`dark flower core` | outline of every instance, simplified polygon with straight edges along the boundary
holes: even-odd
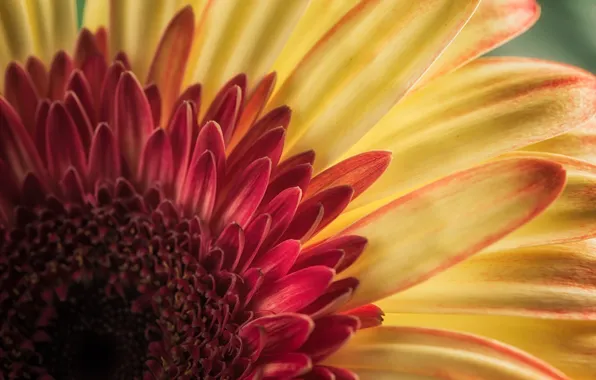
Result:
[[[11,373],[10,362],[24,362],[31,371],[20,376],[35,378],[47,372],[57,379],[134,379],[150,373],[159,378],[172,378],[192,374],[194,378],[238,378],[249,365],[236,330],[251,317],[239,311],[242,279],[238,275],[218,270],[218,260],[204,260],[201,265],[191,252],[201,252],[201,240],[193,240],[199,233],[199,219],[179,220],[168,203],[157,204],[142,200],[125,181],[120,181],[114,190],[104,186],[98,192],[97,206],[64,204],[54,198],[48,198],[37,207],[22,207],[17,210],[15,226],[9,231],[0,231],[7,239],[0,241],[0,304],[4,355],[0,356],[3,373]]]

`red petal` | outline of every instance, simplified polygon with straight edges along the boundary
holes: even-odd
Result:
[[[231,222],[236,222],[243,228],[251,218],[259,205],[266,190],[271,169],[271,162],[267,157],[253,162],[232,185],[231,189],[225,198],[216,214],[217,215],[214,222],[215,231],[220,231]]]
[[[83,63],[81,69],[89,85],[92,96],[94,108],[98,111],[100,109],[102,88],[108,69],[104,56],[100,55],[96,55],[87,58]],[[99,120],[100,115],[96,115],[96,121]]]
[[[240,255],[244,247],[244,234],[242,229],[237,223],[232,223],[225,228],[216,241],[214,245],[222,250],[224,254],[224,260],[222,268],[226,270],[233,270],[237,265]]]
[[[71,58],[63,51],[59,51],[54,57],[50,68],[49,77],[49,92],[48,97],[52,100],[62,100],[64,97],[67,83],[73,69],[73,64]]]
[[[18,200],[19,192],[19,185],[15,181],[8,165],[2,160],[0,160],[0,177],[2,180],[2,186],[0,186],[0,225],[2,222],[7,223],[12,219],[13,210],[15,202]]]
[[[104,180],[110,180],[114,181],[120,174],[120,157],[117,142],[112,131],[106,123],[100,123],[96,131],[91,144],[89,159],[89,172],[88,176],[91,182],[94,183]]]
[[[345,315],[332,315],[319,318],[315,322],[315,327],[308,340],[299,350],[307,354],[315,361],[320,361],[334,352],[346,342],[347,342],[359,326],[359,322],[357,318]]]
[[[269,249],[272,245],[276,243],[286,230],[293,220],[296,211],[301,198],[301,190],[295,186],[294,188],[286,189],[258,212],[270,215],[272,219],[270,231],[265,241],[263,242],[262,249]]]
[[[251,266],[260,269],[265,277],[265,281],[274,281],[286,275],[294,263],[300,251],[301,246],[299,241],[295,240],[286,240],[269,250],[256,256]]]
[[[73,120],[82,143],[83,148],[85,152],[89,151],[93,132],[92,125],[77,95],[73,91],[68,91],[64,103],[66,109]]]
[[[270,182],[266,193],[263,199],[262,204],[264,205],[270,202],[275,197],[286,189],[296,187],[300,189],[304,193],[310,181],[313,169],[311,164],[305,164],[299,165],[275,176]]]
[[[264,379],[291,379],[306,373],[310,370],[312,363],[310,357],[304,354],[296,353],[286,353],[282,354],[278,354],[270,355],[267,359],[267,363],[262,365]]]
[[[35,87],[36,85],[37,94],[42,97],[46,97],[48,93],[49,85],[49,74],[43,62],[39,58],[32,56],[27,59],[25,67],[31,79]]]
[[[151,110],[152,119],[154,124],[154,128],[159,127],[161,119],[161,114],[162,102],[160,92],[156,84],[152,84],[145,87],[144,90],[145,95],[149,103]]]
[[[296,239],[305,242],[311,237],[321,222],[324,216],[324,208],[322,204],[318,203],[317,204],[313,204],[306,208],[302,207],[296,213],[290,225],[281,239]]]
[[[164,115],[169,115],[179,93],[191,47],[194,33],[194,14],[191,6],[186,6],[173,17],[163,33],[150,67],[147,82],[156,84],[162,96],[162,111]]]
[[[192,162],[189,168],[180,196],[180,202],[184,207],[185,212],[190,216],[197,215],[204,221],[209,221],[216,201],[217,177],[214,154],[210,151],[205,151],[197,160]]]
[[[74,92],[77,96],[91,124],[91,126],[95,126],[97,122],[97,118],[94,103],[93,97],[90,86],[82,71],[77,69],[73,71],[67,86],[67,91],[70,90]]]
[[[238,268],[237,273],[244,273],[252,262],[266,236],[269,231],[271,223],[271,217],[266,214],[261,214],[251,221],[245,230],[245,247],[237,266]]]
[[[108,52],[107,31],[105,27],[101,26],[96,30],[95,34],[96,44],[102,56],[106,57],[108,56]]]
[[[251,268],[244,273],[243,277],[245,285],[247,292],[244,296],[244,306],[248,305],[252,300],[254,296],[260,289],[260,287],[263,282],[263,276],[260,270],[256,268]]]
[[[71,167],[67,171],[63,179],[60,183],[64,197],[67,201],[76,203],[83,204],[85,200],[85,192],[83,184],[81,179],[79,175],[75,169]]]
[[[56,181],[60,181],[68,169],[72,166],[80,173],[86,173],[86,161],[85,152],[79,135],[76,126],[68,112],[62,103],[57,102],[51,105],[47,119],[46,136],[46,150],[48,154],[48,167],[51,174]]]
[[[311,372],[312,373],[322,373],[317,371],[319,369],[324,370],[332,373],[332,380],[359,380],[358,376],[349,370],[341,368],[326,366],[315,366]],[[327,377],[315,377],[311,378],[307,376],[305,380],[314,380],[318,379],[323,380],[327,380]]]
[[[315,160],[315,153],[312,149],[298,154],[288,158],[280,163],[277,167],[275,173],[276,175],[280,175],[285,172],[297,166],[304,164],[308,164],[312,166]]]
[[[29,75],[19,64],[12,62],[7,67],[5,73],[4,93],[8,102],[12,105],[14,109],[20,116],[24,126],[32,137],[34,133],[35,123],[35,114],[39,100],[39,96]]]
[[[219,125],[215,122],[209,122],[200,129],[193,151],[193,157],[190,161],[194,161],[206,151],[208,150],[213,153],[217,169],[218,179],[219,180],[223,179],[226,160],[225,153],[225,142]]]
[[[222,128],[227,142],[232,133],[240,111],[240,107],[243,103],[246,91],[247,81],[245,74],[239,74],[231,79],[221,88],[209,107],[202,121],[203,124],[211,120],[218,122]],[[222,123],[222,118],[225,119],[226,127]],[[230,136],[225,135],[229,132]],[[229,127],[229,129],[224,129]]]
[[[279,161],[283,150],[285,135],[285,130],[282,126],[269,131],[256,141],[254,143],[244,156],[240,157],[235,162],[231,157],[227,159],[227,164],[228,169],[225,176],[233,178],[238,174],[244,170],[249,164],[258,159],[264,157],[268,157],[271,161],[273,167],[275,167]]]
[[[270,131],[279,127],[286,129],[290,121],[291,115],[291,110],[286,105],[275,109],[269,112],[250,128],[244,138],[240,141],[235,149],[229,154],[229,161],[234,163],[244,160],[248,152],[252,150],[255,143]]]
[[[34,137],[35,145],[39,154],[42,159],[47,160],[46,145],[46,137],[47,117],[49,112],[50,106],[50,102],[46,99],[45,99],[39,103],[35,116],[35,122]]]
[[[101,87],[99,119],[100,122],[107,122],[113,126],[114,121],[115,95],[117,86],[121,76],[125,70],[124,66],[120,62],[116,62],[108,68]]]
[[[172,108],[174,110],[178,109],[181,104],[186,101],[188,102],[192,102],[194,106],[195,112],[193,116],[197,116],[199,114],[201,101],[201,94],[202,90],[200,84],[193,84],[185,89],[180,95],[174,104]],[[197,137],[193,133],[193,139]]]
[[[351,186],[354,191],[352,199],[354,199],[369,187],[382,175],[389,165],[391,160],[391,153],[383,151],[369,151],[349,158],[327,169],[314,177],[308,187],[305,199],[310,197],[322,191],[336,186],[345,185]]]
[[[0,158],[4,160],[9,167],[14,176],[15,180],[20,184],[23,180],[29,171],[45,179],[43,165],[31,137],[21,122],[20,118],[4,98],[0,96]]]
[[[74,63],[77,68],[81,68],[84,61],[91,56],[97,55],[101,53],[97,45],[95,40],[95,36],[86,28],[82,28],[79,33],[79,35],[75,45],[74,54]]]
[[[139,164],[140,152],[154,128],[154,124],[149,103],[140,84],[131,72],[124,72],[121,76],[116,89],[114,107],[114,127],[121,151],[132,172],[136,171]]]
[[[186,173],[189,165],[191,144],[192,133],[195,122],[192,105],[185,101],[176,111],[171,122],[168,127],[168,130],[172,144],[173,149],[174,181],[176,192],[176,197],[178,197],[185,179]]]
[[[354,263],[364,250],[367,244],[367,239],[363,237],[355,235],[348,235],[330,239],[304,249],[301,256],[314,256],[323,255],[331,251],[340,250],[344,252],[344,258],[336,269],[338,274],[339,273],[344,270]]]
[[[318,225],[313,233],[313,236],[315,234],[326,226],[338,216],[339,216],[349,203],[353,194],[353,190],[350,186],[344,185],[332,187],[322,191],[303,202],[298,209],[297,214],[304,210],[308,209],[314,205],[321,204],[324,209],[324,215],[321,221]]]
[[[299,256],[291,270],[291,271],[295,271],[306,268],[312,266],[321,265],[326,266],[330,268],[335,269],[344,257],[344,252],[339,249],[333,249],[326,251],[318,251],[307,253],[308,254],[303,253]]]
[[[245,345],[244,352],[252,361],[256,360],[259,356],[265,344],[266,339],[265,330],[263,327],[257,324],[248,324],[239,331],[239,335],[242,339],[243,344]]]
[[[308,306],[300,311],[302,313],[307,314],[314,318],[324,315],[327,315],[335,312],[342,308],[352,297],[353,294],[359,283],[358,279],[351,277],[336,281],[330,285],[324,294]]]
[[[382,324],[383,320],[384,312],[377,306],[372,304],[368,304],[348,311],[343,314],[354,316],[360,320],[360,329],[361,329],[379,326]]]
[[[334,275],[334,271],[326,267],[316,266],[292,273],[278,280],[259,290],[253,300],[252,309],[259,312],[269,312],[273,313],[290,312],[295,312],[307,306],[325,292]]]
[[[115,55],[114,60],[114,62],[118,62],[122,64],[126,71],[131,71],[132,67],[130,63],[130,60],[125,52],[121,51],[120,51]]]
[[[228,150],[230,153],[238,143],[242,139],[249,129],[260,115],[264,108],[272,93],[276,83],[276,73],[272,72],[264,77],[255,88],[251,96],[246,102],[229,145]]]
[[[167,133],[162,129],[156,129],[152,135],[148,139],[143,151],[139,165],[137,177],[140,184],[146,189],[154,185],[158,185],[168,193],[172,181],[173,167],[172,147]]]
[[[256,319],[250,322],[242,328],[241,333],[245,329],[253,329],[258,326],[263,329],[266,335],[265,346],[264,344],[263,355],[292,352],[299,348],[307,339],[314,327],[312,319],[302,314],[285,313],[272,316],[267,316]]]

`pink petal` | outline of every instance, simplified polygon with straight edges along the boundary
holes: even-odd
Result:
[[[252,220],[247,227],[245,231],[245,247],[238,264],[238,273],[244,273],[251,263],[259,250],[269,231],[271,224],[271,216],[267,214],[261,214]]]
[[[343,259],[345,255],[343,250],[337,249],[331,249],[326,251],[312,251],[306,254],[304,252],[299,255],[294,265],[291,269],[291,271],[295,271],[306,268],[312,266],[321,265],[326,266],[335,270],[338,265]]]
[[[193,106],[189,103],[184,101],[177,109],[168,127],[168,131],[172,143],[173,151],[174,177],[174,183],[176,191],[176,198],[180,193],[181,189],[185,179],[190,158],[191,142],[193,127],[196,122],[193,115]]]
[[[119,62],[114,62],[107,70],[101,86],[100,96],[99,117],[99,122],[107,122],[113,126],[114,124],[115,95],[117,86],[121,76],[125,70],[124,66]]]
[[[151,84],[147,86],[143,90],[149,104],[154,127],[156,128],[160,126],[161,118],[161,114],[162,102],[160,93],[158,88],[155,84]]]
[[[195,112],[194,113],[194,117],[200,113],[201,97],[202,89],[200,84],[193,84],[185,89],[179,96],[174,104],[173,103],[172,109],[175,110],[185,101],[190,102],[194,105]],[[193,133],[193,139],[197,137]]]
[[[103,55],[95,55],[87,58],[83,63],[81,69],[89,84],[93,101],[94,108],[99,111],[100,105],[101,93],[104,79],[108,70],[107,64]],[[98,121],[100,116],[98,113],[96,116],[96,121]]]
[[[329,315],[315,320],[315,327],[308,340],[299,350],[307,354],[315,361],[320,361],[334,352],[346,342],[347,342],[359,327],[359,322],[357,318],[345,315]]]
[[[12,62],[6,67],[4,82],[4,95],[6,99],[12,106],[22,119],[22,123],[31,136],[33,135],[35,126],[35,113],[38,105],[39,99],[38,93],[30,76],[19,64]]]
[[[216,199],[217,191],[217,177],[215,159],[213,153],[207,149],[196,161],[191,163],[183,186],[180,195],[180,203],[184,206],[185,212],[189,215],[198,215],[203,221],[210,221]]]
[[[253,215],[261,201],[267,186],[271,169],[271,161],[267,158],[262,158],[252,163],[232,185],[230,191],[218,210],[214,221],[215,231],[221,231],[223,227],[232,222],[236,222],[243,228]]]
[[[200,129],[193,151],[193,157],[190,161],[195,161],[197,157],[198,157],[208,150],[213,153],[217,169],[218,178],[221,180],[223,178],[226,161],[225,150],[225,144],[222,132],[219,126],[216,122],[209,122]]]
[[[267,191],[261,203],[266,204],[283,191],[289,188],[297,187],[304,193],[306,190],[311,179],[313,167],[307,163],[290,168],[290,169],[276,175],[270,182],[268,186]]]
[[[305,308],[300,311],[301,312],[309,315],[314,318],[333,313],[339,310],[351,299],[353,294],[360,283],[356,278],[349,277],[334,282],[328,287],[324,294]]]
[[[49,90],[48,97],[52,100],[62,100],[64,97],[67,83],[73,69],[73,63],[68,54],[63,51],[59,51],[55,56],[50,67],[49,76]]]
[[[140,151],[149,137],[154,128],[154,124],[151,112],[151,108],[140,84],[131,72],[124,72],[121,76],[116,87],[114,106],[114,128],[119,144],[122,153],[132,172],[136,171],[139,164]]]
[[[269,249],[272,245],[276,243],[289,226],[293,219],[300,201],[302,193],[300,189],[296,187],[292,188],[286,189],[265,206],[260,209],[258,213],[264,213],[271,216],[271,224],[270,231],[266,239],[263,243],[262,249]]]
[[[315,203],[306,208],[302,207],[297,211],[293,220],[283,236],[282,239],[296,239],[304,242],[309,239],[318,227],[324,216],[324,206],[320,203]]]
[[[326,267],[319,266],[309,268],[292,273],[272,283],[266,287],[259,290],[254,297],[252,305],[252,309],[259,312],[270,312],[274,313],[289,312],[294,312],[307,306],[325,292],[333,277],[334,271]]]
[[[90,85],[81,70],[75,69],[72,74],[67,85],[67,91],[71,91],[75,93],[81,104],[85,114],[88,118],[92,126],[95,126],[97,122],[97,118],[95,108],[94,101]]]
[[[172,147],[167,133],[162,129],[156,129],[146,142],[139,166],[137,177],[138,181],[145,189],[156,184],[161,185],[168,193],[172,181],[173,167]]]
[[[263,282],[263,276],[261,272],[258,268],[251,268],[244,273],[243,277],[244,281],[247,291],[244,297],[244,306],[248,305],[252,301],[254,297],[260,289]]]
[[[203,124],[210,121],[215,121],[220,125],[225,141],[229,141],[235,127],[243,102],[244,94],[246,90],[246,78],[242,73],[228,82],[220,91],[207,111],[203,119]]]
[[[277,315],[261,317],[250,322],[241,329],[240,336],[245,329],[252,330],[256,327],[260,327],[264,330],[266,337],[265,344],[263,348],[263,355],[292,352],[298,349],[308,338],[314,327],[312,319],[302,314],[287,313],[277,314]]]
[[[92,125],[77,95],[73,91],[68,91],[64,101],[64,105],[72,119],[79,135],[84,151],[88,152],[90,147],[93,131]]]
[[[253,267],[258,268],[262,271],[266,281],[274,281],[286,275],[294,263],[300,251],[300,242],[296,240],[286,240],[262,254],[257,255],[251,265]]]
[[[109,180],[114,181],[120,174],[120,158],[117,141],[112,131],[106,123],[100,123],[95,132],[91,145],[89,157],[89,172],[88,176],[91,183],[95,183],[104,180]]]
[[[367,245],[367,239],[363,237],[355,235],[348,235],[329,239],[315,245],[310,246],[304,249],[301,256],[317,256],[333,250],[340,250],[344,252],[344,258],[336,269],[338,274],[339,273],[344,270],[356,261],[356,260],[363,252]]]
[[[243,171],[249,164],[258,159],[264,157],[268,157],[271,161],[273,167],[275,167],[279,161],[283,150],[285,135],[285,130],[282,126],[269,131],[258,139],[245,154],[244,156],[240,157],[239,161],[233,161],[231,157],[227,160],[228,169],[225,175],[233,178],[239,173]]]
[[[232,270],[237,266],[240,255],[244,248],[245,239],[243,230],[238,224],[232,223],[225,228],[216,241],[214,245],[222,250],[224,254],[224,261],[221,267],[226,270]]]
[[[251,323],[245,326],[240,330],[238,334],[242,339],[243,344],[245,345],[243,348],[245,352],[244,353],[248,355],[251,360],[256,360],[259,356],[265,345],[266,339],[266,335],[265,328],[258,324]]]
[[[86,173],[86,158],[84,149],[79,134],[71,117],[62,103],[57,102],[51,105],[47,119],[46,136],[46,149],[48,156],[48,167],[49,171],[56,181],[60,181],[68,169],[72,166],[80,173]]]
[[[305,198],[306,199],[322,191],[336,186],[345,185],[351,186],[354,192],[352,199],[354,199],[369,187],[382,175],[389,165],[391,160],[391,153],[384,151],[370,151],[349,158],[327,169],[314,177],[310,183]]]
[[[193,10],[191,6],[186,6],[179,11],[171,20],[163,33],[150,67],[147,79],[147,83],[155,83],[159,89],[162,96],[163,104],[163,115],[169,115],[179,93],[185,71],[186,65],[190,52],[194,34],[194,25],[195,23]]]
[[[284,354],[278,354],[272,355],[267,358],[267,363],[263,364],[263,379],[290,379],[308,372],[312,365],[310,358],[306,355],[298,353],[286,353]]]
[[[48,92],[49,84],[49,74],[43,62],[38,58],[34,56],[30,56],[26,62],[25,67],[33,83],[36,88],[38,95],[43,97],[47,96]]]

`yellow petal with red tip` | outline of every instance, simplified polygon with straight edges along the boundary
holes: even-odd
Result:
[[[294,30],[281,53],[275,62],[273,69],[277,73],[278,79],[278,83],[283,83],[304,56],[316,43],[327,32],[353,7],[358,3],[358,0],[327,0],[325,1],[311,1],[307,9]]]
[[[538,20],[540,9],[535,0],[483,0],[477,10],[461,32],[432,66],[420,82],[426,83],[431,79],[451,71],[461,66],[475,58],[503,44],[527,30]]]
[[[592,380],[596,378],[596,362],[595,358],[596,346],[596,323],[592,321],[580,321],[528,318],[502,316],[430,314],[385,314],[385,324],[393,326],[414,326],[447,329],[462,332],[476,334],[501,341],[523,350],[556,367],[575,380]]]
[[[281,51],[295,26],[308,5],[308,1],[266,0],[229,0],[224,1],[210,1],[205,10],[204,16],[195,33],[195,40],[190,59],[195,65],[187,70],[185,84],[199,82],[203,84],[203,98],[209,104],[219,88],[232,77],[244,72],[249,80],[249,88],[255,86],[270,69],[275,59]]]
[[[496,156],[563,133],[576,127],[590,118],[596,111],[596,78],[578,69],[554,63],[522,58],[488,58],[478,60],[450,74],[441,77],[416,91],[395,107],[360,141],[347,153],[345,157],[369,150],[384,149],[392,151],[393,159],[386,173],[369,190],[353,203],[352,208],[387,197],[391,199],[451,173],[460,170]]]
[[[345,309],[357,307],[383,298],[421,282],[489,246],[537,216],[558,196],[564,185],[565,173],[560,165],[543,160],[525,159],[512,159],[487,164],[449,176],[394,201],[352,225],[340,234],[365,236],[369,242],[367,248],[357,261],[345,271],[341,273],[341,277],[356,277],[359,281],[359,287]]]
[[[564,156],[546,153],[512,152],[501,157],[526,157],[540,159],[545,159],[561,164],[567,172],[567,182],[561,196],[541,215],[537,218],[489,248],[488,251],[493,251],[532,246],[563,243],[583,240],[596,236],[596,165]]]
[[[332,163],[363,135],[400,99],[404,96],[461,29],[472,14],[479,0],[422,0],[413,2],[409,0],[389,1],[364,1],[352,9],[311,49],[274,96],[270,108],[283,104],[290,104],[293,110],[292,123],[286,142],[288,156],[311,148],[317,152],[316,166],[321,169]]]
[[[493,314],[578,319],[596,319],[596,241],[591,240],[563,245],[554,245],[504,251],[478,255],[416,286],[378,302],[383,311],[388,312]]]
[[[596,120],[592,120],[577,128],[562,135],[523,148],[524,151],[533,151],[546,152],[565,155],[584,160],[596,164]]]
[[[478,379],[487,380],[529,380],[566,379],[566,376],[546,363],[515,348],[483,337],[437,329],[406,327],[382,327],[359,330],[354,337],[337,352],[323,362],[325,364],[349,369],[360,375],[362,370],[362,379],[439,379],[462,380]]]

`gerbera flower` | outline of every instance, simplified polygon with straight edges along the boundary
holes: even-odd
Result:
[[[560,370],[514,347],[477,335],[442,329],[443,319],[420,328],[428,319],[395,313],[477,313],[590,319],[594,303],[577,295],[583,281],[572,277],[579,267],[569,264],[552,271],[548,257],[531,263],[519,252],[537,252],[537,246],[585,239],[596,234],[596,216],[583,211],[592,199],[595,169],[587,162],[546,153],[510,152],[564,134],[590,120],[594,113],[596,80],[589,74],[560,64],[515,58],[473,59],[528,28],[538,18],[538,6],[530,0],[456,0],[331,2],[271,1],[150,2],[88,1],[83,29],[76,38],[74,2],[0,2],[1,64],[6,69],[0,107],[0,379],[368,379],[403,378],[562,379],[575,374],[565,358],[554,359]],[[492,325],[474,317],[470,329]],[[481,251],[481,256],[444,271]],[[529,332],[540,324],[528,318]],[[553,253],[554,260],[573,260]]]

